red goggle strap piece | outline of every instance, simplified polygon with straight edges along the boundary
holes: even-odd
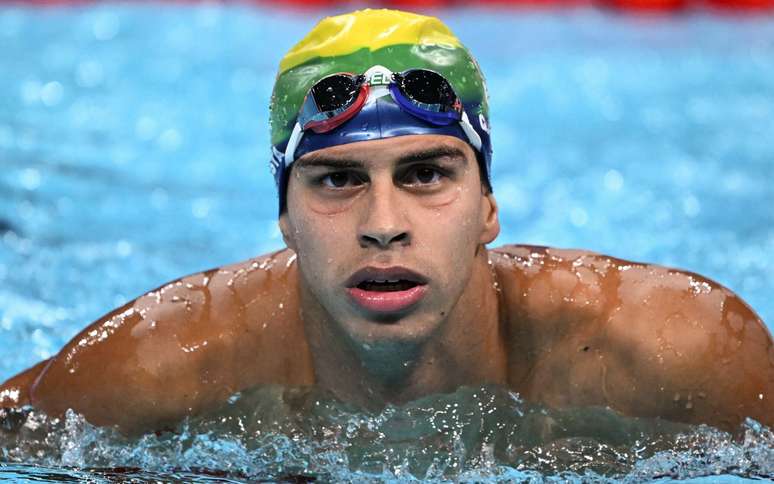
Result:
[[[325,120],[319,121],[312,121],[306,124],[303,129],[310,129],[316,133],[321,134],[331,131],[355,116],[362,108],[368,97],[369,87],[367,83],[363,83],[360,88],[357,96],[353,103],[342,112],[335,116]]]

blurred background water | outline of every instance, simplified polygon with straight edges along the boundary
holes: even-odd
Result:
[[[41,9],[0,5],[0,356],[0,380],[52,355],[83,326],[116,306],[178,276],[237,261],[283,246],[276,223],[277,199],[268,166],[268,100],[280,57],[327,11],[303,12],[242,5],[106,4]],[[494,149],[494,190],[500,205],[503,230],[496,243],[525,243],[589,249],[618,257],[679,267],[709,276],[740,294],[770,326],[774,325],[774,186],[774,16],[736,16],[697,12],[671,17],[637,17],[582,8],[562,11],[520,11],[513,15],[491,10],[459,9],[436,12],[477,56],[489,83]]]

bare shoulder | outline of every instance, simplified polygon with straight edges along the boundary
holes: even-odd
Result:
[[[68,343],[37,378],[29,392],[32,404],[51,413],[60,413],[73,407],[97,425],[116,424],[128,429],[144,426],[157,426],[214,407],[234,392],[259,383],[304,383],[310,378],[308,353],[298,312],[295,256],[290,250],[284,250],[231,265],[183,277],[149,292],[104,316],[86,328]]]
[[[613,259],[589,251],[551,248],[531,245],[508,245],[489,251],[490,259],[495,268],[504,302],[512,321],[540,320],[546,337],[553,331],[566,332],[565,315],[571,313],[576,319],[595,320],[602,317],[609,303],[607,298],[608,274],[616,266]]]
[[[632,262],[591,252],[528,246],[508,246],[489,252],[496,269],[512,332],[536,348],[543,348],[528,363],[529,369],[517,383],[537,399],[559,406],[580,404],[608,405],[630,415],[657,416],[683,421],[704,422],[730,428],[748,415],[770,425],[774,411],[774,346],[765,325],[752,309],[733,292],[714,281],[692,272],[650,264]]]
[[[613,277],[618,303],[611,304],[605,328],[610,353],[618,365],[612,377],[622,390],[610,395],[621,407],[641,410],[648,414],[666,416],[676,420],[707,423],[731,429],[746,417],[751,417],[768,425],[774,424],[774,343],[763,321],[738,295],[715,281],[692,272],[649,264],[637,264],[620,261]],[[650,403],[644,404],[634,398],[650,395]]]

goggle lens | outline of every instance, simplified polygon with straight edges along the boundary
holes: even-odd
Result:
[[[322,79],[311,88],[310,93],[313,98],[320,112],[328,112],[340,110],[353,102],[357,96],[362,82],[362,76],[357,76],[342,74],[335,74]]]
[[[404,95],[414,102],[426,105],[432,105],[443,111],[450,110],[455,104],[457,97],[448,81],[439,74],[432,71],[421,69],[414,69],[401,74],[395,74],[395,80]]]

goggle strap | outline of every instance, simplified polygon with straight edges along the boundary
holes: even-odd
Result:
[[[475,130],[470,122],[466,112],[463,108],[460,122],[459,122],[462,129],[464,131],[470,142],[476,149],[478,152],[482,152],[482,148],[483,144],[480,136]]]
[[[303,135],[303,130],[299,122],[297,122],[294,127],[287,145],[285,151],[284,162],[286,167],[293,163],[295,151],[299,144]]]

